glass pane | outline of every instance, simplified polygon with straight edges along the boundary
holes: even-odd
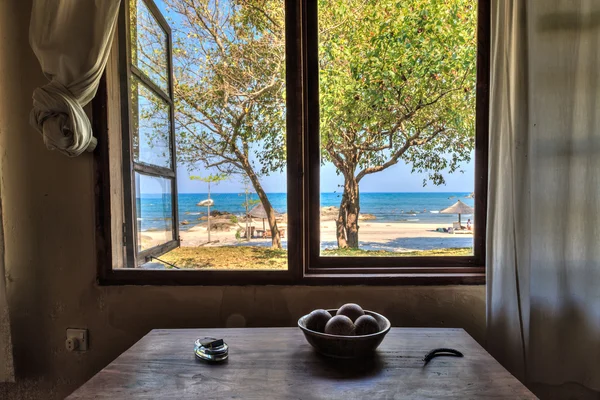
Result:
[[[283,0],[247,1],[226,0],[218,1],[156,1],[157,6],[170,22],[173,34],[173,54],[178,176],[178,199],[181,247],[159,258],[184,269],[260,270],[287,270],[287,253],[289,230],[287,224],[285,70],[285,22]],[[166,263],[162,268],[173,268]]]
[[[168,58],[167,35],[150,11],[144,0],[130,0],[130,12],[131,50],[132,64],[142,71],[159,87],[168,95]]]
[[[173,221],[171,180],[166,178],[150,176],[135,172],[136,198],[137,241],[138,251],[146,250],[173,240]]]
[[[134,161],[168,168],[172,167],[171,157],[170,134],[170,126],[169,105],[134,76],[131,77],[132,93],[132,116]]]
[[[319,0],[320,137],[322,149],[321,186],[321,255],[326,256],[387,256],[472,255],[474,224],[474,167],[476,56],[476,0],[427,1],[417,0],[389,1],[338,0]]]

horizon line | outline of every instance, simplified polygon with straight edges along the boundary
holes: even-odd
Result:
[[[438,191],[401,192],[381,191],[361,191],[360,194],[410,194],[437,193],[441,194],[464,193],[474,193],[474,189],[470,191],[448,191],[444,192]],[[211,195],[224,194],[236,194],[243,195],[245,192],[215,192],[211,191]],[[208,192],[178,192],[178,194],[208,194]],[[343,190],[339,192],[322,192],[319,194],[342,194]],[[287,192],[264,192],[267,194],[287,194]],[[153,192],[151,193],[142,193],[145,194],[166,194],[159,192]],[[250,192],[249,195],[256,195],[256,192]]]

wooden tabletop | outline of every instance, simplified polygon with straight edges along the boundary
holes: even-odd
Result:
[[[462,329],[392,328],[372,359],[355,361],[329,359],[315,353],[298,328],[247,328],[232,329],[153,330],[71,395],[68,399],[268,399],[401,399],[448,398],[464,399],[479,398],[534,399],[537,398],[508,372]],[[208,364],[195,358],[193,351],[195,338],[208,337],[224,338],[230,347],[229,361],[222,364]],[[464,358],[440,357],[434,359],[425,367],[421,358],[429,351],[440,347],[451,347],[464,353]]]

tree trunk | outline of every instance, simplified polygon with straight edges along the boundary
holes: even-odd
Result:
[[[360,210],[359,193],[359,187],[358,182],[352,174],[344,174],[345,178],[344,185],[344,189],[340,205],[338,217],[336,221],[336,231],[338,246],[340,248],[359,248],[358,233],[359,229],[358,220]]]
[[[246,172],[252,184],[254,189],[258,196],[264,208],[267,215],[270,229],[272,237],[272,249],[280,249],[282,248],[281,244],[280,233],[276,223],[275,212],[255,173],[251,168],[246,169]]]

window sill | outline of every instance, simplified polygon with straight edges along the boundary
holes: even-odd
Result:
[[[484,267],[479,267],[470,272],[453,272],[419,273],[415,272],[395,273],[310,273],[303,276],[294,276],[291,271],[199,271],[187,270],[183,271],[161,270],[143,270],[137,269],[113,270],[97,280],[100,286],[126,285],[187,286],[243,286],[256,285],[313,286],[317,285],[328,286],[392,286],[421,285],[425,286],[440,285],[482,285],[486,283]]]

